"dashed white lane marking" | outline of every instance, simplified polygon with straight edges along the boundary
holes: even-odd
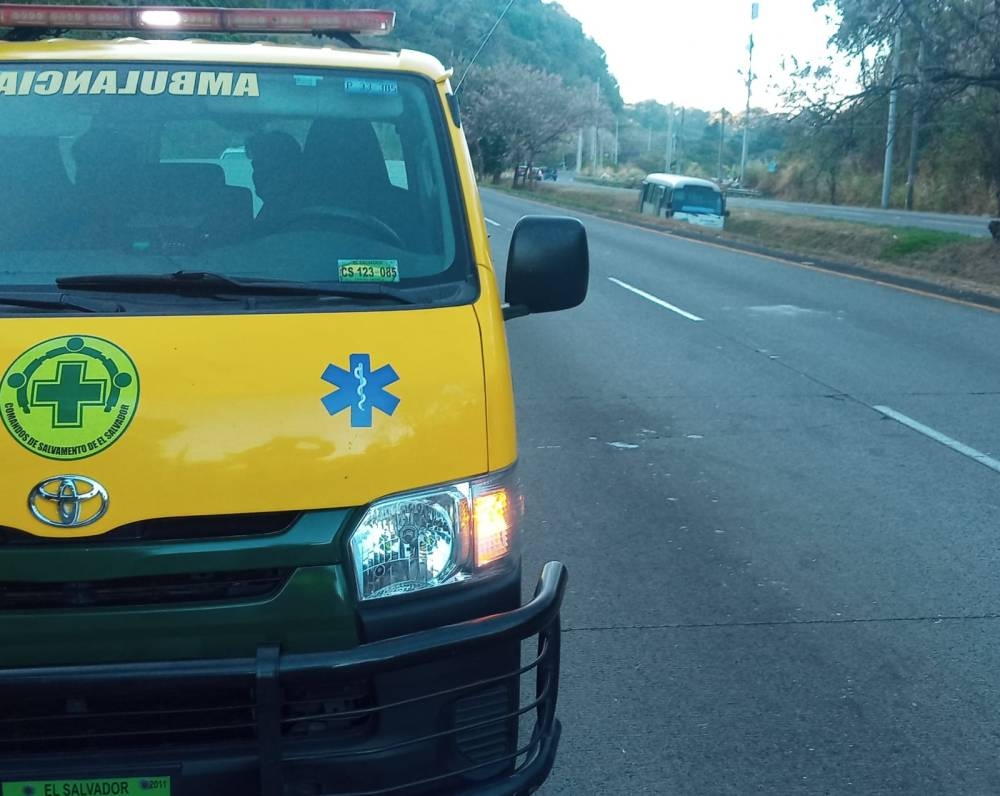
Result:
[[[961,454],[966,456],[995,471],[1000,473],[1000,462],[981,452],[956,440],[886,406],[872,406],[875,410],[921,434],[944,445]]]
[[[487,224],[497,227],[501,227],[501,224],[487,217],[484,217]]]
[[[700,322],[704,319],[686,311],[668,302],[618,279],[613,277],[607,277],[610,281],[658,305],[692,321]]]

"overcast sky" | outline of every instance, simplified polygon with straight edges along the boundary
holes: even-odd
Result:
[[[760,0],[758,19],[751,21],[751,0],[557,0],[570,14],[580,20],[586,33],[605,50],[611,72],[616,76],[627,104],[649,99],[709,110],[742,108],[746,101],[745,82],[738,70],[746,70],[748,34],[754,33],[753,73],[759,77],[754,84],[754,105],[777,111],[781,102],[770,84],[782,81],[781,61],[792,54],[804,61],[819,61],[829,53],[827,42],[834,29],[826,11],[813,11],[812,0]]]

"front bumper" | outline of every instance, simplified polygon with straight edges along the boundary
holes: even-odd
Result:
[[[121,777],[170,777],[172,796],[252,796],[361,796],[453,793],[495,795],[528,793],[545,781],[553,763],[561,727],[555,718],[560,652],[560,611],[567,575],[563,565],[553,561],[544,567],[532,601],[505,613],[366,644],[342,652],[283,654],[275,647],[261,647],[253,658],[0,670],[0,783]],[[535,686],[521,693],[520,682],[533,677]],[[537,639],[537,645],[522,657],[522,644]]]

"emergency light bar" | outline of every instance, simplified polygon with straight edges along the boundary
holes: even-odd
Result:
[[[396,12],[380,10],[295,10],[235,8],[144,6],[145,7],[0,4],[0,27],[45,29],[132,30],[168,30],[201,32],[312,33],[386,35],[393,31]]]

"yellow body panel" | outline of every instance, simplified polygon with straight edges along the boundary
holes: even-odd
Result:
[[[491,469],[499,469],[513,463],[517,457],[517,444],[514,399],[505,330],[501,309],[498,300],[481,301],[476,305],[482,338],[487,409],[487,432]],[[480,268],[480,281],[494,287],[494,273],[488,269]]]
[[[5,429],[0,435],[5,500],[0,501],[0,524],[39,535],[66,538],[104,533],[117,526],[147,518],[359,506],[383,495],[487,472],[486,406],[480,334],[472,307],[423,310],[280,315],[13,319],[1,319],[0,360],[5,366],[36,343],[65,334],[93,335],[115,343],[133,359],[142,390],[134,418],[114,444],[88,457],[70,461],[51,460],[25,449]],[[337,389],[321,378],[328,364],[348,369],[351,353],[370,354],[372,370],[390,364],[400,378],[385,389],[400,400],[391,416],[375,408],[370,428],[352,426],[350,408],[331,416],[321,401]],[[109,493],[109,511],[97,523],[83,528],[49,528],[31,517],[26,500],[34,484],[61,474],[81,475],[101,483]],[[84,412],[99,412],[101,407],[85,407]]]
[[[501,307],[501,291],[492,262],[485,216],[466,140],[462,131],[451,124],[449,128],[458,163],[462,194],[470,224],[469,233],[478,270],[482,294],[476,306],[482,337],[487,408],[487,430],[490,466],[494,470],[508,466],[517,460],[517,442],[514,399],[505,327]],[[443,102],[451,87],[445,79],[439,86]]]

